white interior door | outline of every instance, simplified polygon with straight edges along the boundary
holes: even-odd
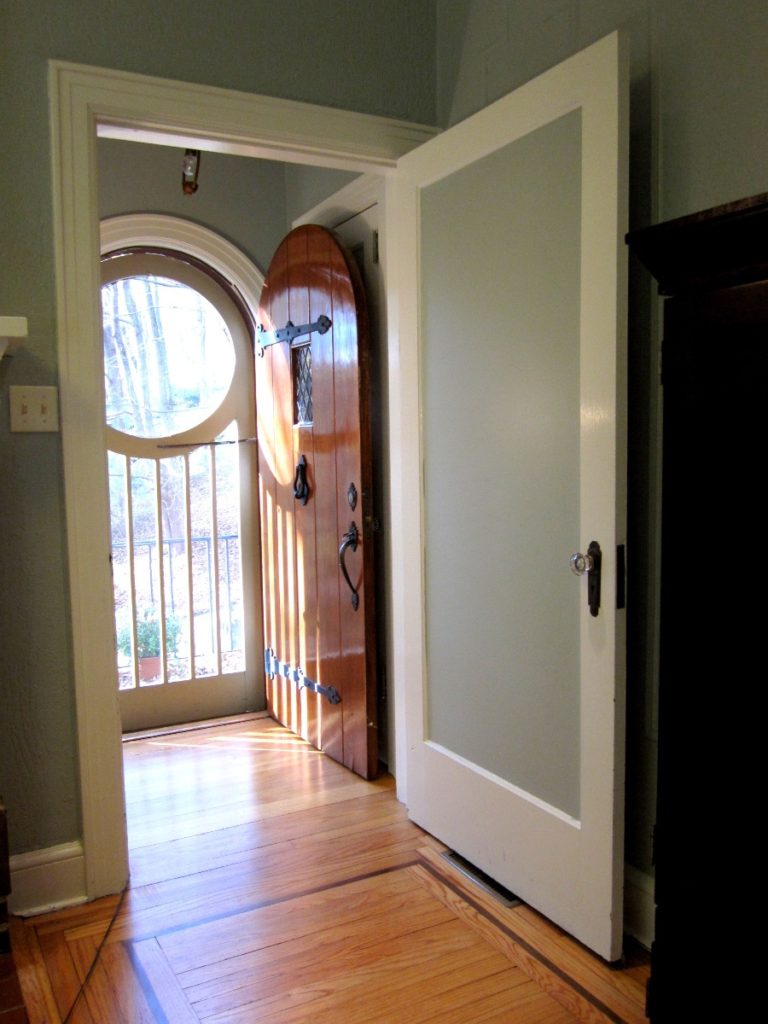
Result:
[[[413,819],[608,960],[621,951],[623,856],[623,611],[617,611],[617,546],[624,544],[624,399],[627,80],[623,41],[614,34],[405,156],[388,186],[389,250],[390,323],[398,333],[391,354],[393,537],[395,668],[406,703],[407,778],[399,783]],[[602,549],[602,601],[596,617],[587,605],[587,581],[571,574],[568,558],[596,540]]]

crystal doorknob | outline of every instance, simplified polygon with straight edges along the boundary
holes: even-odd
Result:
[[[592,554],[584,554],[580,552],[576,552],[571,556],[569,561],[570,567],[573,573],[579,576],[591,572],[594,568],[594,558]]]
[[[598,542],[592,541],[588,547],[586,555],[580,552],[574,553],[570,558],[569,562],[572,572],[578,576],[587,574],[588,578],[587,585],[589,609],[592,616],[597,616],[599,612],[600,602],[602,552]]]

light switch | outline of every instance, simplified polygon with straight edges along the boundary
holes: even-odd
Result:
[[[31,386],[13,385],[9,387],[10,409],[10,432],[55,432],[59,430],[58,415],[58,388],[50,386]]]

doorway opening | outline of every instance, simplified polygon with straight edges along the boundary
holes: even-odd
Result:
[[[371,116],[219,90],[53,61],[50,66],[54,198],[60,321],[59,344],[62,417],[69,426],[62,440],[71,574],[73,652],[82,807],[84,891],[92,897],[121,888],[127,873],[122,762],[114,690],[102,683],[114,673],[112,583],[103,548],[93,538],[108,536],[109,516],[106,464],[101,426],[103,407],[99,401],[82,401],[84,380],[97,396],[103,371],[96,274],[97,261],[95,221],[98,184],[94,148],[95,136],[177,144],[193,140],[214,151],[282,160],[356,172],[389,172],[401,155],[436,133],[433,128]]]
[[[119,698],[123,732],[251,711],[258,701],[258,531],[254,518],[256,477],[253,447],[255,416],[252,377],[252,318],[232,287],[206,263],[174,248],[110,247],[102,256],[102,278],[106,443],[109,480],[110,530]],[[131,235],[132,217],[111,225],[113,234]]]

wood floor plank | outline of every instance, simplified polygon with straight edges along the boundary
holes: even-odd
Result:
[[[323,866],[313,873],[309,872],[297,881],[293,878],[281,878],[278,866],[251,883],[221,890],[211,895],[205,892],[205,881],[200,883],[197,893],[186,898],[155,902],[148,906],[132,907],[130,899],[126,901],[125,910],[116,924],[109,941],[120,941],[164,934],[169,931],[225,917],[234,917],[246,909],[253,908],[267,902],[296,895],[301,891],[309,892],[344,882],[346,873],[350,877],[361,877],[374,871],[389,870],[412,862],[413,848],[406,844],[400,849],[396,848],[371,857],[363,857],[336,865]]]
[[[320,759],[323,755],[316,751],[309,752],[297,751],[287,757],[282,751],[256,755],[250,750],[234,752],[215,749],[203,757],[196,751],[182,760],[172,756],[164,760],[165,776],[159,779],[151,776],[129,781],[130,788],[127,793],[127,808],[129,816],[135,808],[139,809],[143,822],[151,821],[171,811],[181,811],[185,806],[204,811],[211,809],[213,801],[226,805],[247,802],[252,794],[232,786],[236,783],[247,783],[260,798],[259,804],[278,802],[287,788],[274,785],[281,780],[290,785],[303,781],[317,792],[354,783],[338,768],[331,770]],[[263,761],[257,774],[253,773],[250,763],[255,755]],[[364,781],[357,789],[361,792],[369,792],[368,785],[380,790],[385,787]]]
[[[255,809],[247,798],[220,808],[213,804],[200,815],[197,808],[184,809],[174,814],[159,815],[143,825],[137,825],[131,830],[137,847],[155,843],[158,826],[164,826],[169,841],[237,825],[242,825],[255,820],[292,813],[322,804],[345,801],[376,791],[375,783],[357,781],[352,777],[351,781],[323,787],[310,796],[302,793],[260,804]]]
[[[259,973],[256,984],[222,993],[214,997],[195,1003],[195,1008],[201,1019],[213,1017],[244,1005],[255,1007],[274,1001],[285,1000],[288,1004],[295,998],[297,977],[301,979],[301,999],[310,991],[325,991],[330,984],[336,992],[363,985],[368,995],[377,982],[381,985],[404,984],[410,978],[423,978],[440,961],[440,971],[477,959],[485,959],[486,952],[473,934],[453,918],[417,931],[409,931],[384,941],[337,949],[335,956],[310,961],[304,956],[290,956],[290,943],[281,969],[272,971],[268,968]]]
[[[452,887],[448,887],[437,877],[419,865],[408,870],[420,877],[423,884],[492,945],[524,970],[525,974],[543,991],[547,992],[579,1020],[593,1024],[604,1024],[606,1019],[604,1014],[592,1004],[584,1000],[569,985],[563,985],[559,977],[537,958],[530,955],[527,949],[507,933],[494,925],[493,921],[481,913]]]
[[[600,1007],[604,1007],[628,1024],[642,1024],[645,1020],[643,996],[638,992],[635,1000],[626,994],[613,976],[615,972],[604,962],[569,938],[564,948],[553,933],[559,930],[525,906],[507,908],[481,889],[472,885],[464,875],[433,850],[425,848],[421,851],[426,863],[432,867],[432,873],[419,866],[412,869],[436,895],[442,894],[442,898],[500,949],[506,950],[545,991],[549,991],[580,1020],[601,1022],[607,1019]],[[579,988],[591,993],[592,1003],[579,994]],[[450,888],[443,888],[439,879],[441,875],[450,882]],[[560,974],[565,974],[569,980],[564,983]],[[473,904],[487,913],[478,913]],[[499,928],[494,925],[494,920],[504,927]]]
[[[315,845],[309,840],[296,840],[246,852],[234,863],[131,889],[126,901],[131,914],[138,919],[142,911],[169,906],[202,897],[206,905],[204,917],[211,917],[211,902],[230,896],[246,905],[268,898],[315,889],[343,879],[415,859],[415,850],[422,846],[423,837],[409,822],[397,822],[384,828],[372,830],[373,848],[366,849],[365,836],[342,837],[332,843],[319,842]],[[268,888],[274,879],[280,886],[280,890]],[[237,909],[236,901],[227,912]]]
[[[310,852],[270,849],[261,856],[223,871],[218,870],[176,880],[160,886],[149,886],[129,892],[123,913],[115,926],[111,941],[142,937],[227,915],[233,915],[269,900],[281,899],[324,888],[379,871],[389,870],[412,862],[421,840],[414,833],[363,853],[338,851],[336,856],[314,860]]]
[[[40,935],[65,931],[70,927],[74,927],[83,922],[102,922],[105,930],[120,900],[120,894],[103,897],[94,901],[57,911],[35,916],[28,923],[34,926],[36,933]]]
[[[390,908],[394,911],[413,902],[421,909],[433,901],[406,872],[400,871],[365,879],[272,904],[241,914],[172,933],[161,938],[162,947],[177,972],[197,970],[220,959],[228,958],[271,944],[276,945],[294,940],[306,934],[316,937],[323,925],[339,926],[376,917]]]
[[[41,952],[45,961],[47,974],[51,982],[58,1012],[63,1020],[78,999],[84,975],[79,974],[72,958],[70,949],[64,938],[63,932],[38,935]],[[86,999],[80,998],[71,1019],[72,1024],[101,1024],[91,1016]]]
[[[226,961],[219,961],[205,968],[179,975],[179,981],[183,984],[187,978],[191,984],[187,991],[190,1002],[196,1005],[235,989],[258,991],[259,979],[266,973],[270,975],[273,983],[278,973],[295,979],[297,971],[303,975],[313,968],[324,972],[326,961],[335,957],[348,954],[350,950],[372,946],[378,941],[388,943],[409,930],[427,929],[450,920],[450,914],[434,901],[413,908],[418,912],[418,925],[414,924],[414,911],[409,908],[395,911],[375,922],[375,939],[371,933],[371,919],[367,918],[334,927],[332,940],[324,933],[312,933],[298,937],[289,944],[264,945]],[[322,934],[322,958],[318,957],[318,934]]]
[[[391,798],[390,793],[382,792],[362,799],[357,798],[302,810],[289,814],[248,822],[244,824],[166,842],[159,842],[130,850],[131,884],[137,887],[238,862],[249,851],[310,835],[324,836],[332,839],[407,820],[405,808]]]
[[[19,980],[30,1024],[51,1024],[57,1020],[58,1008],[46,967],[45,960],[40,950],[36,932],[32,925],[12,917],[10,921],[11,942]]]
[[[580,979],[588,986],[605,987],[607,991],[624,993],[630,1003],[642,1003],[644,997],[647,969],[621,970],[606,963],[583,948],[575,945],[570,936],[531,908],[521,904],[516,910],[515,918],[518,922],[523,921],[539,947],[553,957],[568,964],[573,977]]]
[[[358,779],[267,719],[133,741],[124,749],[132,882],[70,1024],[254,1024],[500,1024],[642,1024],[645,969],[612,970],[527,907],[504,908],[444,861],[442,845],[409,821],[386,776],[372,784]],[[20,979],[33,1024],[58,1024],[75,996],[117,908],[118,897],[13,924]]]
[[[131,945],[131,953],[134,964],[143,974],[154,993],[161,993],[163,1011],[167,1019],[174,1024],[198,1024],[199,1018],[192,1008],[176,976],[156,939],[149,940]]]
[[[557,1003],[543,993],[528,978],[512,975],[508,972],[499,972],[481,986],[468,986],[450,993],[444,998],[433,999],[413,1020],[411,1024],[491,1024],[517,1022],[544,1024],[576,1024],[576,1019]]]
[[[93,1020],[99,1022],[108,1021],[112,1024],[156,1024],[155,1016],[148,1004],[125,958],[125,952],[120,944],[102,950],[88,981],[83,1000],[86,1004]],[[96,957],[98,942],[94,937],[84,937],[67,942],[69,951],[81,982],[86,978]],[[116,978],[117,986],[112,984]]]
[[[240,893],[244,905],[262,901],[271,895],[265,891],[264,880],[280,873],[279,849],[275,848],[273,854],[261,853],[257,850],[243,852],[229,862],[195,872],[189,872],[137,887],[133,906],[135,912],[194,898],[207,884],[212,898],[216,900],[230,892]],[[282,848],[286,853],[286,872],[290,871],[289,863],[296,866],[294,877],[282,880],[287,884],[280,886],[283,893],[293,888],[296,892],[322,887],[324,878],[328,875],[328,866],[322,866],[315,872],[302,866],[288,846]],[[403,836],[386,844],[386,850],[403,850],[406,861],[415,859],[417,842]],[[350,853],[345,860],[353,859]]]
[[[481,942],[470,938],[467,930],[453,923],[458,933],[463,931],[462,940],[455,950],[450,950],[430,962],[409,965],[408,956],[380,960],[363,969],[347,972],[334,972],[324,981],[304,984],[298,979],[293,989],[287,993],[248,1004],[241,1008],[200,1019],[231,1024],[244,1024],[251,1021],[262,1024],[301,1024],[310,1019],[318,1024],[343,1021],[347,1024],[360,1024],[364,1021],[392,1022],[410,1020],[420,1006],[469,984],[494,984],[488,980],[500,972],[515,973],[515,968],[499,955],[487,950]]]

